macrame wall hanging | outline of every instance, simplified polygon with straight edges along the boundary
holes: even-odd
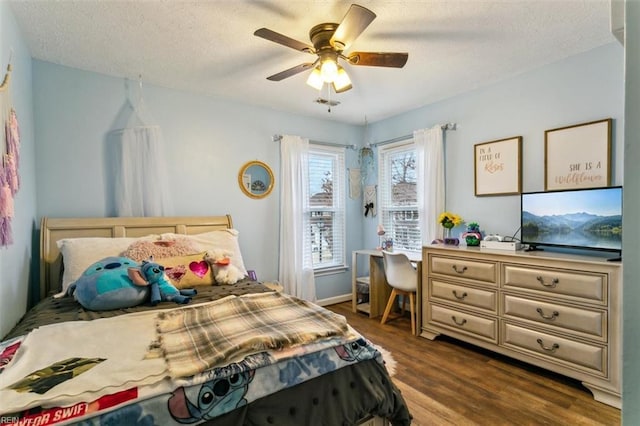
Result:
[[[20,186],[20,181],[18,172],[20,140],[17,116],[12,104],[10,88],[10,78],[12,70],[11,61],[10,57],[6,73],[0,87],[0,104],[1,122],[4,129],[2,140],[0,142],[2,149],[0,152],[2,156],[0,160],[0,247],[6,247],[13,243],[11,227],[11,221],[14,216],[14,198],[18,191]]]

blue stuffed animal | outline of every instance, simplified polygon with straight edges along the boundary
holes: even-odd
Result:
[[[142,266],[139,270],[140,277],[132,277],[133,282],[138,285],[145,283],[150,286],[150,303],[155,306],[161,301],[173,301],[179,304],[187,304],[191,301],[191,297],[197,294],[196,289],[178,289],[172,284],[168,280],[165,275],[163,266],[153,262],[153,256],[150,259],[142,262]]]
[[[143,303],[149,298],[149,288],[147,282],[137,283],[132,280],[132,271],[140,270],[140,264],[130,258],[113,256],[102,259],[89,266],[74,284],[69,287],[67,294],[73,295],[80,304],[87,309],[96,311],[129,308]]]

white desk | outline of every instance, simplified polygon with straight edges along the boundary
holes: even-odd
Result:
[[[375,318],[382,315],[391,293],[391,288],[388,284],[384,272],[384,264],[381,250],[365,249],[352,251],[352,308],[353,312],[364,312],[368,314],[370,318]],[[422,253],[419,251],[405,251],[396,249],[393,253],[404,253],[416,266],[418,273],[418,290],[421,286],[422,272]],[[357,296],[357,283],[364,283],[369,285],[369,302],[365,303],[358,303]],[[364,276],[358,276],[358,269],[357,265],[359,256],[367,257],[369,262],[369,274]],[[420,312],[420,307],[418,302],[417,310]],[[418,313],[417,317],[419,320],[420,316]]]

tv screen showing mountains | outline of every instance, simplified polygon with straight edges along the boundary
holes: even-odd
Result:
[[[522,215],[522,241],[531,244],[546,244],[605,249],[621,250],[622,220],[622,215],[601,215],[583,212],[547,215],[537,215],[523,210]]]

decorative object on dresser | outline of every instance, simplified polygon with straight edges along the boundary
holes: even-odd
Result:
[[[612,119],[608,118],[601,120],[553,129],[545,131],[545,190],[552,190],[586,188],[609,186],[611,182],[611,153]]]
[[[462,234],[462,238],[464,238],[467,246],[478,246],[483,237],[479,227],[478,223],[474,222],[470,222],[467,226],[466,232]]]
[[[474,145],[474,167],[475,195],[480,196],[503,195],[517,194],[521,192],[521,162],[522,136],[508,138],[482,143]]]
[[[457,214],[445,211],[439,215],[438,219],[438,223],[442,225],[443,229],[443,243],[450,245],[458,245],[459,243],[458,238],[452,238],[450,234],[452,228],[459,225],[463,223],[463,219]]]
[[[405,310],[406,298],[409,296],[411,320],[412,334],[416,335],[416,330],[415,299],[417,291],[418,278],[416,269],[412,266],[408,257],[402,253],[391,253],[383,250],[383,260],[387,282],[392,288],[381,322],[381,324],[385,324],[394,305],[397,296],[402,296],[402,311],[401,315],[404,315]]]
[[[620,409],[621,404],[622,330],[621,326],[622,265],[599,257],[549,252],[487,252],[471,248],[436,245],[423,248],[423,261],[426,265],[419,295],[422,305],[421,336],[431,339],[444,334],[570,377],[578,380],[593,393],[594,399]]]

